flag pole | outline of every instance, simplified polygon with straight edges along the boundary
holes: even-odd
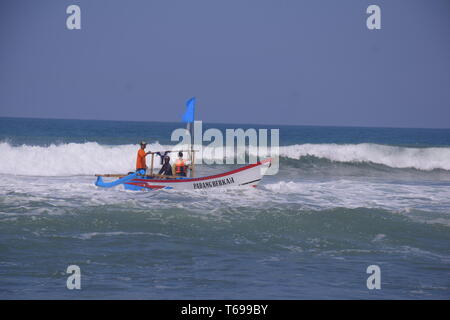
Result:
[[[195,108],[195,97],[193,97],[186,102],[186,111],[184,115],[183,116],[183,121],[187,123],[187,127],[186,128],[190,135],[190,151],[188,151],[189,155],[190,164],[191,164],[190,176],[193,177],[194,175],[195,157],[193,147],[193,125],[195,117],[194,118]]]
[[[191,168],[190,175],[192,179],[194,177],[195,167],[195,153],[193,145],[194,139],[193,132],[194,130],[193,125],[190,125],[191,146],[191,150],[190,155],[191,159],[190,160],[191,164]]]

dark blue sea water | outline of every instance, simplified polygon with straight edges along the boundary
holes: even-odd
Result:
[[[170,133],[177,128],[184,127],[179,123],[107,121],[95,120],[84,121],[80,120],[73,120],[18,118],[0,118],[0,141],[6,141],[13,145],[27,144],[32,145],[47,145],[52,144],[96,142],[100,144],[115,145],[134,144],[146,137],[150,140],[158,141],[162,144],[170,144]],[[316,144],[332,143],[343,144],[370,143],[391,145],[419,147],[442,146],[450,146],[450,129],[386,128],[342,127],[255,125],[203,123],[204,130],[211,128],[217,128],[223,131],[228,128],[282,129],[281,134],[280,145],[289,145],[309,143]]]
[[[220,192],[130,192],[121,188],[99,189],[94,186],[94,173],[118,173],[132,171],[139,140],[149,140],[148,150],[161,151],[174,144],[170,139],[171,131],[183,125],[174,123],[26,119],[0,118],[0,299],[60,298],[65,299],[105,298],[134,299],[312,299],[423,299],[450,298],[450,129],[421,129],[203,124],[203,129],[268,128],[280,129],[280,169],[276,175],[266,176],[257,188],[224,190]],[[368,290],[366,268],[375,264],[381,269],[381,290]],[[67,290],[68,265],[78,265],[81,270],[81,290]],[[236,165],[198,165],[197,175],[225,172]]]

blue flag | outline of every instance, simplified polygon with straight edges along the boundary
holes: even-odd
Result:
[[[187,123],[194,122],[195,104],[196,99],[193,97],[186,102],[186,111],[183,116],[182,121]]]

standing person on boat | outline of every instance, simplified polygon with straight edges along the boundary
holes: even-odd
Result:
[[[178,153],[178,157],[179,157],[175,162],[173,166],[173,172],[175,172],[175,175],[180,176],[186,177],[187,175],[187,170],[189,166],[183,158],[183,154],[181,151]]]
[[[164,156],[163,161],[164,162],[162,168],[160,169],[159,174],[171,176],[173,175],[172,167],[170,164],[170,157],[168,156]]]
[[[146,156],[151,153],[151,151],[147,152],[145,152],[145,149],[147,144],[145,141],[141,141],[140,144],[140,149],[138,150],[136,164],[136,172],[142,175],[145,175],[147,169],[146,160]]]

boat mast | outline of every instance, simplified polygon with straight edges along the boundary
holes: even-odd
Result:
[[[190,135],[190,142],[189,155],[189,159],[191,166],[190,173],[190,177],[194,177],[195,165],[195,156],[193,146],[193,138],[194,140],[193,133],[193,125],[191,125],[191,122],[188,122],[187,125],[187,129]]]
[[[188,151],[191,168],[190,171],[190,177],[194,176],[195,159],[195,155],[193,147],[193,125],[195,117],[195,103],[196,99],[197,98],[193,97],[187,101],[186,104],[186,111],[183,116],[183,121],[187,123],[187,131],[189,132],[190,138],[190,151]]]

